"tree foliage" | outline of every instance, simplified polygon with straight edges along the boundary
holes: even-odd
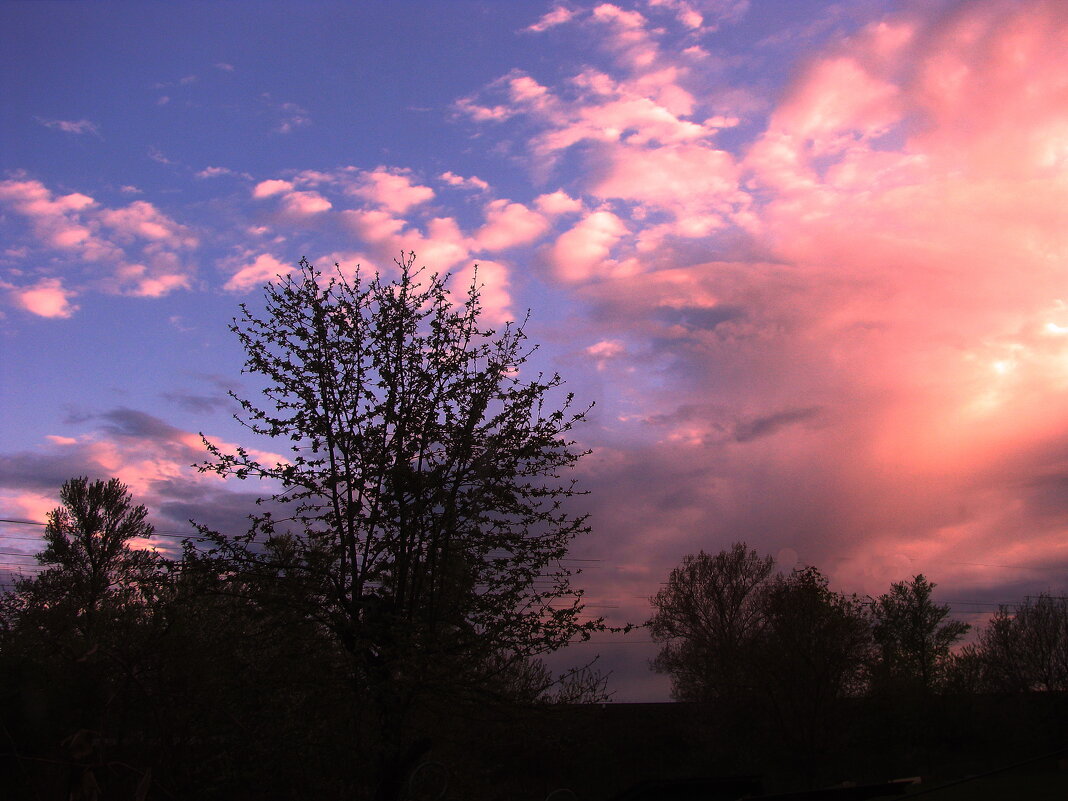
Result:
[[[841,709],[840,700],[861,695],[865,690],[865,673],[871,651],[871,623],[866,607],[856,596],[848,596],[830,589],[826,578],[815,567],[809,566],[772,578],[762,595],[762,625],[757,633],[752,665],[761,695],[767,699],[784,734],[809,747],[825,747]]]
[[[713,556],[703,552],[685,558],[652,601],[655,613],[649,624],[654,638],[663,644],[652,668],[670,674],[676,699],[702,701],[737,738],[744,731],[770,727],[792,749],[822,748],[828,744],[843,699],[863,693],[865,673],[871,649],[871,630],[868,612],[858,598],[834,592],[818,569],[808,566],[785,575],[772,573],[774,562],[739,542]]]
[[[1068,691],[1068,599],[1041,592],[1037,597],[1029,597],[1013,609],[1002,605],[979,635],[985,683],[988,688],[1000,691]]]
[[[652,636],[663,645],[653,665],[656,671],[671,674],[673,696],[680,700],[705,700],[728,697],[739,692],[746,683],[747,649],[762,620],[760,589],[770,576],[774,565],[772,557],[762,557],[744,543],[735,543],[731,548],[712,555],[701,551],[695,555],[687,555],[680,566],[672,570],[667,582],[652,600],[654,614],[648,623]]]
[[[893,583],[889,592],[878,597],[873,604],[874,625],[873,632],[880,654],[876,675],[888,688],[915,687],[926,693],[933,690],[944,680],[952,646],[966,634],[971,626],[960,621],[948,620],[950,605],[934,603],[931,594],[937,585],[927,580],[922,573],[908,581]]]
[[[477,674],[475,685],[486,689],[510,661],[534,658],[601,628],[600,620],[588,620],[562,560],[572,539],[589,531],[585,516],[571,514],[564,501],[578,493],[567,472],[583,454],[568,436],[585,412],[573,409],[570,393],[553,402],[562,381],[558,375],[532,374],[526,364],[532,352],[521,324],[494,331],[482,326],[479,287],[473,283],[459,303],[449,294],[446,277],[416,269],[413,253],[398,263],[395,277],[333,274],[326,276],[303,260],[295,273],[267,287],[263,317],[245,306],[231,327],[247,353],[245,370],[264,380],[263,402],[235,396],[244,410],[238,419],[257,434],[289,442],[289,460],[266,464],[244,448],[229,454],[208,443],[213,460],[201,468],[227,476],[266,478],[281,488],[268,501],[286,512],[260,513],[242,547],[227,543],[228,554],[250,570],[274,572],[354,657],[357,678],[367,686],[431,689],[457,685],[457,676]],[[266,550],[249,544],[267,538]]]
[[[143,505],[134,506],[127,487],[117,479],[90,481],[86,476],[68,480],[60,490],[61,505],[49,513],[44,533],[45,548],[37,556],[38,563],[46,568],[37,575],[16,582],[15,601],[24,607],[23,620],[31,610],[36,615],[63,619],[65,625],[58,628],[78,633],[82,640],[91,643],[107,629],[145,608],[154,595],[161,563],[155,552],[131,547],[132,541],[151,537],[154,529],[147,521],[147,510]]]

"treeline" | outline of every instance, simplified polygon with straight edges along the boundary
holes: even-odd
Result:
[[[895,584],[875,599],[835,592],[817,567],[808,566],[777,574],[773,560],[740,542],[714,555],[703,552],[686,557],[654,598],[650,630],[661,648],[652,668],[671,676],[674,698],[701,706],[725,748],[755,748],[765,755],[768,742],[777,742],[810,763],[862,732],[870,743],[930,747],[935,739],[968,741],[980,698],[1068,690],[1068,598],[1043,593],[1014,607],[1001,607],[968,645],[959,645],[970,625],[950,618],[950,606],[933,600],[934,584],[921,574]]]
[[[516,658],[488,640],[480,650],[402,647],[388,642],[412,634],[412,627],[375,634],[387,676],[368,675],[376,666],[361,663],[333,634],[307,570],[297,569],[286,540],[250,544],[261,552],[256,560],[238,558],[218,537],[187,540],[182,557],[172,559],[142,547],[153,537],[144,506],[135,506],[124,484],[75,478],[61,489],[63,505],[49,514],[37,575],[17,578],[11,591],[0,596],[0,719],[4,725],[5,798],[62,797],[66,799],[133,798],[430,798],[447,782],[463,797],[486,797],[489,792],[510,792],[508,748],[523,748],[509,720],[547,705],[604,700],[605,678],[588,669],[555,678],[537,658]],[[419,764],[437,766],[414,777]],[[514,789],[520,799],[529,788]]]
[[[164,794],[184,798],[394,799],[418,797],[425,764],[450,765],[451,786],[460,797],[524,797],[510,788],[509,760],[493,758],[509,745],[524,751],[500,720],[518,710],[552,701],[602,697],[604,681],[587,669],[553,677],[540,658],[607,627],[586,612],[566,557],[572,540],[590,531],[584,515],[571,513],[567,500],[580,493],[569,473],[583,453],[568,433],[585,418],[558,376],[524,368],[532,352],[521,323],[486,329],[476,282],[456,299],[446,287],[448,275],[427,274],[408,253],[388,276],[336,269],[325,275],[306,261],[265,288],[258,312],[243,304],[230,329],[241,343],[261,395],[239,397],[236,420],[258,437],[272,438],[283,457],[237,446],[232,453],[205,439],[208,459],[198,469],[224,477],[259,480],[273,493],[257,500],[246,531],[200,531],[178,560],[133,547],[151,534],[143,507],[134,506],[121,482],[73,479],[61,491],[62,506],[49,516],[40,575],[18,581],[0,613],[3,708],[25,789],[33,787],[34,768],[70,769],[68,798],[96,799],[98,783],[114,798]]]
[[[122,798],[432,798],[448,784],[451,798],[541,799],[553,789],[551,763],[583,764],[557,707],[605,700],[606,678],[586,669],[558,680],[535,658],[513,658],[490,643],[479,651],[394,647],[387,675],[377,676],[338,639],[305,570],[287,557],[288,539],[245,543],[259,558],[216,536],[188,540],[178,559],[141,548],[153,531],[121,482],[77,478],[63,485],[60,506],[49,515],[38,575],[20,578],[0,600],[0,700],[11,797]],[[672,676],[674,695],[694,712],[686,759],[724,773],[812,773],[838,753],[901,756],[901,775],[908,774],[919,753],[952,752],[1006,728],[1050,729],[1042,705],[1016,717],[991,713],[987,699],[1068,690],[1068,607],[1064,598],[1044,595],[998,611],[970,645],[954,647],[969,629],[932,598],[935,585],[919,574],[874,599],[836,593],[814,566],[775,574],[773,561],[740,543],[723,552],[686,557],[654,599],[650,630],[662,647],[653,667]],[[370,615],[384,660],[389,640],[412,633]]]

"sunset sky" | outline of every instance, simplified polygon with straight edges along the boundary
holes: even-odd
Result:
[[[240,302],[260,303],[262,285],[306,256],[315,265],[388,269],[401,249],[462,285],[477,262],[489,316],[496,324],[532,311],[528,334],[543,346],[538,365],[560,371],[579,400],[597,404],[579,439],[594,452],[578,468],[594,534],[576,544],[573,556],[597,560],[579,579],[596,611],[615,623],[645,621],[650,597],[683,555],[744,540],[786,567],[816,564],[839,590],[869,595],[922,571],[959,618],[980,622],[997,604],[1068,585],[1068,6],[1063,0],[842,0],[643,0],[602,4],[457,0],[230,3],[0,2],[0,518],[42,522],[68,477],[122,478],[163,533],[189,532],[189,518],[239,532],[258,487],[198,474],[190,465],[205,458],[198,431],[219,442],[251,444],[234,421],[226,390],[251,388],[228,323]],[[644,630],[572,648],[563,661],[601,654],[619,701],[668,699],[668,681],[647,671],[654,647]],[[37,550],[40,526],[0,523],[0,583]]]

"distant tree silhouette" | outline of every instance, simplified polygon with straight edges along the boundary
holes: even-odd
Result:
[[[747,666],[752,638],[763,622],[761,587],[768,579],[775,565],[771,557],[762,557],[741,541],[714,555],[703,552],[686,556],[680,566],[672,570],[667,582],[652,599],[654,614],[648,623],[653,638],[663,645],[652,666],[655,671],[671,675],[673,696],[678,700],[705,701],[735,697],[752,681]]]
[[[818,751],[827,747],[837,733],[834,727],[841,716],[841,702],[844,698],[861,695],[866,689],[866,668],[871,656],[872,640],[870,619],[866,606],[855,596],[847,596],[829,589],[827,580],[816,567],[809,566],[773,578],[762,593],[762,625],[757,635],[750,667],[783,735],[794,744]]]
[[[929,582],[922,573],[908,581],[893,583],[889,592],[877,597],[872,606],[874,621],[873,633],[878,649],[878,661],[874,670],[874,679],[888,690],[897,691],[907,688],[915,688],[927,693],[942,685],[952,645],[962,638],[971,626],[960,621],[948,620],[950,605],[935,603],[931,596],[936,584]]]
[[[1036,597],[1029,597],[1013,609],[1002,605],[985,627],[980,630],[978,641],[984,672],[985,683],[990,689],[1013,692],[1030,691],[1068,691],[1068,601],[1062,597],[1054,597],[1047,593],[1042,593]]]
[[[12,724],[31,748],[66,744],[56,755],[69,761],[70,780],[79,792],[109,783],[100,771],[98,745],[100,741],[120,742],[141,725],[148,689],[144,680],[152,669],[163,622],[156,614],[161,585],[166,581],[163,561],[154,552],[132,547],[131,542],[153,536],[145,507],[134,505],[126,486],[117,479],[91,481],[80,476],[65,482],[60,491],[61,505],[49,513],[44,533],[45,548],[35,556],[42,569],[37,575],[18,578],[12,591],[0,597],[0,687],[15,687],[15,699],[5,698],[3,704],[20,712],[18,701],[24,697],[35,700]]]
[[[841,720],[843,699],[864,693],[872,649],[871,621],[867,608],[858,598],[831,591],[824,576],[814,566],[795,570],[788,575],[772,575],[773,561],[740,542],[713,556],[703,552],[686,557],[652,601],[655,613],[648,623],[654,638],[664,644],[652,668],[671,674],[675,698],[702,702],[717,722],[719,748],[744,748],[741,740],[755,736],[764,742],[775,741],[803,759],[826,749],[839,733],[834,726]]]
[[[54,645],[77,657],[105,647],[122,648],[129,644],[123,628],[148,618],[161,579],[162,561],[153,551],[131,548],[131,540],[151,538],[153,531],[144,506],[134,506],[126,486],[114,478],[104,482],[81,477],[68,480],[59,491],[62,505],[49,513],[44,533],[45,548],[35,558],[45,568],[36,575],[15,580],[14,592],[6,597],[7,618],[18,621],[26,637],[30,630],[51,639]]]
[[[446,289],[447,277],[416,269],[412,253],[397,264],[396,277],[325,275],[303,260],[295,273],[266,288],[266,315],[258,318],[246,305],[232,327],[248,354],[245,369],[265,380],[263,405],[235,395],[244,412],[237,418],[254,432],[287,442],[292,447],[288,461],[266,464],[244,448],[230,454],[205,440],[213,460],[201,467],[224,476],[266,478],[281,488],[269,500],[287,509],[283,520],[267,512],[257,515],[247,536],[236,540],[207,531],[235,574],[271,575],[273,590],[320,622],[349,656],[352,682],[364,708],[376,710],[375,730],[392,738],[422,705],[504,695],[515,685],[515,667],[604,628],[602,621],[588,618],[563,560],[572,539],[588,531],[585,517],[572,515],[564,502],[578,492],[566,473],[582,455],[568,435],[586,412],[572,410],[572,395],[553,400],[562,378],[528,371],[529,347],[522,323],[494,331],[483,327],[479,287],[473,283],[458,303]],[[401,760],[409,745],[400,740],[382,746]],[[382,775],[395,775],[397,764],[389,764]]]

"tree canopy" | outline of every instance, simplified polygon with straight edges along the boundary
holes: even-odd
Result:
[[[231,454],[205,440],[213,459],[200,467],[227,477],[268,479],[276,487],[245,538],[214,537],[219,550],[239,573],[271,578],[279,592],[324,624],[351,659],[353,684],[382,715],[394,716],[417,701],[468,693],[508,692],[526,662],[604,628],[602,620],[588,617],[564,561],[572,539],[589,531],[585,515],[571,513],[566,501],[580,492],[567,474],[584,453],[570,435],[587,410],[575,409],[559,375],[533,372],[523,322],[494,330],[483,326],[479,284],[472,282],[458,299],[447,288],[448,277],[417,268],[411,253],[388,275],[333,270],[327,275],[303,260],[296,271],[265,287],[265,312],[260,316],[245,304],[231,327],[247,353],[245,370],[264,382],[261,400],[234,395],[242,407],[238,419],[254,433],[289,443],[287,460],[267,464],[242,447]]]

